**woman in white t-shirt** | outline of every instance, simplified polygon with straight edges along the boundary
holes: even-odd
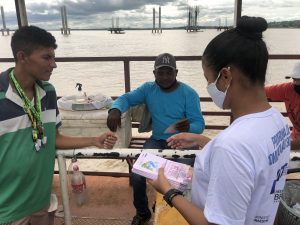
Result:
[[[168,138],[169,145],[175,148],[188,148],[197,144],[203,149],[196,156],[192,186],[192,203],[185,199],[180,191],[173,189],[163,174],[163,169],[160,169],[158,179],[154,181],[149,181],[155,189],[164,195],[164,199],[178,210],[190,224],[249,225],[273,225],[280,198],[284,187],[290,151],[290,131],[286,121],[281,114],[268,103],[264,89],[265,78],[268,60],[268,52],[265,43],[262,39],[262,32],[267,29],[267,23],[265,19],[258,17],[251,17],[243,16],[238,22],[237,27],[219,34],[210,42],[203,53],[202,65],[207,84],[207,91],[216,105],[223,109],[230,109],[234,120],[230,126],[211,140],[203,135],[181,133]]]

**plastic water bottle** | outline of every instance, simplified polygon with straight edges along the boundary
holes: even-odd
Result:
[[[86,183],[85,178],[82,172],[79,171],[79,167],[78,165],[73,163],[72,167],[73,171],[71,178],[72,195],[75,201],[77,206],[81,206],[87,202],[87,194]]]
[[[72,160],[71,158],[71,163],[69,165],[67,170],[68,180],[68,188],[71,189],[71,180],[73,173],[73,166],[76,165],[77,165],[77,160],[76,156],[73,156]]]

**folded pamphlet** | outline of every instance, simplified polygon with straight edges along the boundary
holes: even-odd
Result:
[[[178,124],[180,123],[189,120],[186,118],[179,120],[169,126],[164,132],[164,134],[168,134],[178,132],[177,127],[176,129],[177,124]]]
[[[188,185],[192,178],[192,167],[188,165],[181,163],[176,162],[154,155],[148,152],[144,151],[140,155],[136,161],[133,166],[132,171],[133,172],[149,179],[153,180],[157,179],[158,173],[159,168],[164,167],[164,172],[166,177],[170,183],[173,187],[180,190],[184,192],[187,189]]]

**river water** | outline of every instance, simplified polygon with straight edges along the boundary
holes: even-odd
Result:
[[[150,31],[128,31],[124,34],[111,34],[107,31],[72,31],[70,36],[63,36],[57,31],[50,31],[56,37],[58,45],[56,52],[56,57],[105,56],[155,56],[164,52],[168,52],[176,56],[197,55],[202,55],[204,49],[210,40],[221,32],[214,30],[205,30],[201,32],[188,33],[183,30],[167,30],[160,34],[153,35]],[[100,92],[107,95],[121,95],[124,91],[124,87],[123,62],[81,62],[79,63],[57,63],[58,67],[53,72],[50,82],[55,85],[58,95],[67,95],[75,93],[75,84],[78,82],[82,83],[85,91],[89,94]],[[299,43],[300,29],[269,29],[264,34],[264,40],[266,41],[270,54],[300,54],[300,47]],[[205,88],[206,82],[203,77],[201,62],[197,61],[191,62],[178,62],[178,79],[188,84],[197,90],[200,96],[208,96]],[[267,85],[284,81],[284,76],[290,72],[296,60],[270,60],[267,73]],[[153,80],[153,62],[131,62],[130,66],[131,72],[131,89],[135,88],[145,81]],[[11,36],[0,36],[0,57],[12,57],[10,46],[10,40]],[[8,63],[0,63],[0,71],[14,64]]]

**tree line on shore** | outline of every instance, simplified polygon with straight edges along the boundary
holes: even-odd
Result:
[[[268,23],[269,27],[272,28],[300,28],[300,20],[296,20],[292,21],[288,21],[272,22]]]
[[[288,21],[270,22],[268,24],[269,28],[300,28],[300,20],[295,20],[293,21]],[[166,30],[181,30],[181,29],[185,30],[186,28],[186,26],[180,26],[178,27],[164,27],[161,29]],[[136,28],[126,27],[122,27],[122,29],[127,30],[152,30],[152,28]],[[199,25],[198,28],[199,29],[216,29],[219,27],[217,26],[203,26]],[[74,28],[71,30],[107,30],[107,28],[103,28],[87,29],[78,29]],[[228,26],[228,28],[232,28],[232,26]],[[224,26],[221,27],[224,28]]]

